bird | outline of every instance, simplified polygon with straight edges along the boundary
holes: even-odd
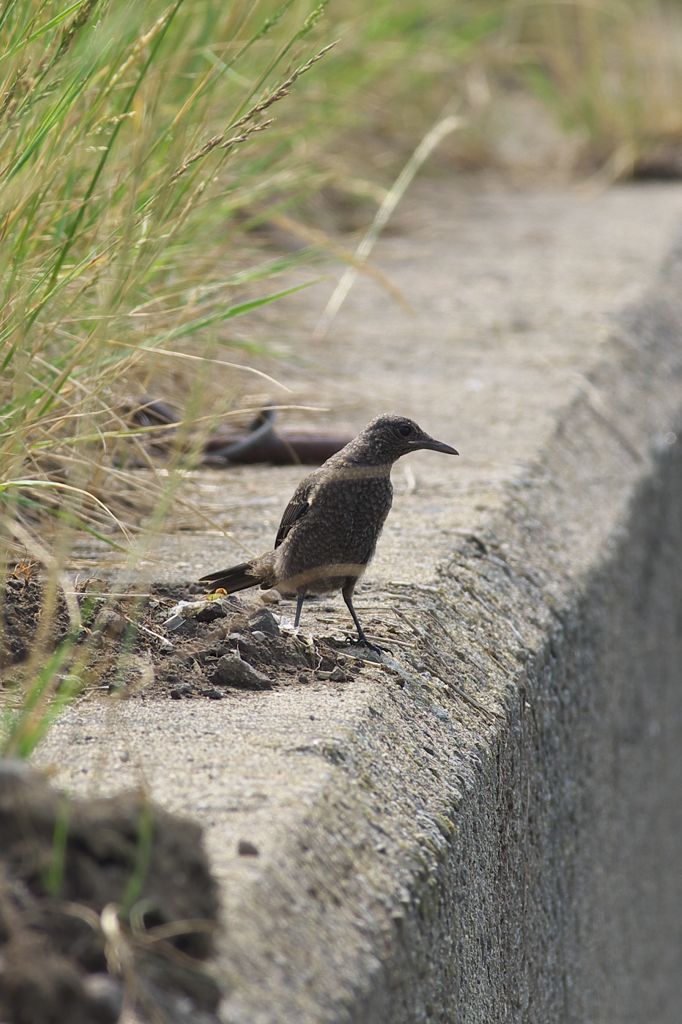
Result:
[[[410,418],[394,414],[384,414],[375,418],[349,443],[301,481],[282,515],[273,550],[252,559],[202,577],[198,582],[211,585],[212,590],[223,589],[229,594],[253,587],[278,590],[283,597],[298,599],[294,627],[299,627],[303,603],[307,596],[331,593],[340,590],[358,633],[357,642],[381,654],[381,648],[367,639],[353,604],[354,589],[374,554],[377,542],[392,504],[393,492],[390,476],[392,466],[401,457],[411,452],[426,449],[452,455],[460,454],[453,447],[430,436]]]

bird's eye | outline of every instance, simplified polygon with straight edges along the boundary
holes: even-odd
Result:
[[[404,437],[408,437],[411,432],[411,427],[406,424],[398,426],[397,430],[400,435]]]

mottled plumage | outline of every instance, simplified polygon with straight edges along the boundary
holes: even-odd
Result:
[[[412,420],[397,415],[383,415],[370,422],[358,436],[300,483],[283,514],[273,550],[252,560],[206,576],[199,580],[231,593],[254,586],[278,589],[283,596],[298,598],[295,625],[299,622],[303,599],[310,594],[322,594],[340,590],[352,616],[361,642],[369,645],[352,604],[353,591],[371,558],[392,502],[391,467],[398,458],[412,451],[426,449],[457,455],[455,449],[430,437]]]

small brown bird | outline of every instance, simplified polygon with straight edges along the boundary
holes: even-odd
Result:
[[[357,437],[310,474],[299,484],[282,516],[273,550],[251,560],[205,576],[200,581],[231,593],[255,586],[277,589],[284,597],[297,597],[295,627],[299,624],[303,602],[307,595],[318,595],[340,590],[358,631],[359,642],[375,650],[382,650],[367,640],[352,602],[354,589],[372,557],[385,520],[391,507],[393,492],[390,476],[392,464],[403,455],[423,448],[457,456],[454,448],[429,436],[412,419],[387,413],[371,421]]]

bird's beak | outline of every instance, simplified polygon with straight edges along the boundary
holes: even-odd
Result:
[[[427,440],[419,440],[415,446],[421,449],[427,449],[446,454],[459,455],[459,452],[451,446],[443,442],[430,438]]]

